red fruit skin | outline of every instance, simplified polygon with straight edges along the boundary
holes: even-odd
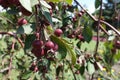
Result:
[[[54,33],[56,36],[60,37],[63,33],[64,32],[60,29],[56,29]]]
[[[69,34],[67,37],[71,39],[75,38],[75,35],[73,34]]]
[[[42,47],[43,43],[43,41],[37,40],[35,40],[35,42],[34,40],[32,44],[33,48],[40,49]]]
[[[78,14],[79,18],[80,17],[83,15],[80,11]]]
[[[53,50],[56,51],[58,50],[58,45],[56,44],[54,44],[54,46]]]
[[[49,50],[54,48],[54,43],[51,41],[49,41],[45,43],[45,47],[48,51]]]
[[[45,53],[43,48],[41,49],[37,49],[33,48],[31,52],[38,58],[42,57],[42,55],[43,57]]]
[[[82,35],[78,35],[77,37],[79,40],[84,42],[85,40],[83,36]]]
[[[37,72],[39,70],[37,66],[35,66],[34,71],[35,72]]]
[[[0,4],[3,8],[7,8],[12,4],[9,4],[9,0],[0,0]]]
[[[83,10],[79,11],[83,14],[86,12]]]
[[[116,41],[114,45],[117,49],[120,49],[120,41]]]
[[[18,19],[18,22],[17,22],[19,26],[23,25],[28,23],[26,19],[22,18]]]
[[[21,5],[20,10],[21,11],[23,15],[28,16],[30,16],[32,13],[27,10],[23,7]]]
[[[74,16],[72,19],[73,22],[76,22],[77,20],[76,16],[75,18]]]
[[[49,11],[51,16],[52,16],[53,12],[51,8]]]

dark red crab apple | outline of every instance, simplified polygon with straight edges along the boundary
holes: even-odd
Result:
[[[31,52],[38,58],[42,57],[42,55],[43,57],[45,53],[43,48],[39,49],[37,49],[33,48]]]
[[[54,32],[55,35],[59,37],[63,34],[63,31],[60,29],[56,29]]]
[[[117,40],[114,45],[117,49],[120,49],[120,41],[118,40]]]
[[[54,46],[53,50],[56,51],[58,50],[58,45],[55,43],[54,42]]]
[[[81,34],[76,37],[79,39],[79,40],[84,42],[86,40],[84,38]]]
[[[23,25],[28,23],[26,19],[25,18],[21,18],[17,20],[19,21],[17,22],[19,26]]]
[[[47,41],[45,44],[45,48],[48,50],[55,48],[54,47],[54,43],[51,41]]]
[[[33,48],[40,49],[42,46],[43,45],[43,41],[39,40],[35,40],[35,42],[34,40],[32,44]]]

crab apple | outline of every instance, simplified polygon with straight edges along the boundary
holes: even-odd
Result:
[[[85,13],[85,10],[83,10],[79,11],[83,14]]]
[[[34,40],[32,44],[33,48],[40,49],[42,46],[43,45],[43,41],[39,40],[35,40],[35,42]]]
[[[48,50],[55,48],[54,47],[54,43],[51,41],[47,41],[45,44],[45,48]]]
[[[83,36],[82,35],[78,35],[77,37],[79,40],[84,42],[85,40]]]
[[[80,74],[80,71],[78,70],[74,72],[76,73],[74,74]]]
[[[36,62],[33,62],[31,66],[35,67],[37,64]]]
[[[112,54],[113,53],[116,53],[116,48],[115,47],[111,49]]]
[[[79,18],[80,17],[83,15],[80,11],[78,14]]]
[[[21,5],[20,10],[21,11],[23,15],[28,16],[30,16],[32,13],[27,10],[23,7]]]
[[[71,39],[75,38],[75,35],[73,34],[69,34],[67,37]]]
[[[53,10],[51,9],[49,11],[51,16],[53,14]]]
[[[56,51],[58,50],[58,45],[55,43],[54,42],[54,46],[53,50]]]
[[[54,32],[55,35],[59,37],[63,34],[63,31],[60,29],[56,29]]]
[[[76,16],[75,18],[74,16],[72,19],[73,22],[76,22],[77,20]]]
[[[8,8],[10,6],[9,1],[10,0],[0,0],[0,5],[4,8]]]
[[[37,49],[33,48],[31,52],[37,57],[41,57],[44,56],[44,52],[45,53],[43,48],[41,49]]]
[[[117,40],[114,45],[117,49],[120,49],[120,41],[118,40]]]
[[[35,72],[37,72],[39,70],[37,66],[35,66],[34,71]]]
[[[23,25],[28,23],[26,19],[25,18],[21,18],[17,20],[19,21],[17,22],[19,26]]]

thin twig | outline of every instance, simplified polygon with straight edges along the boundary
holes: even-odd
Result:
[[[115,27],[106,22],[102,20],[99,21],[104,24],[105,24],[111,28],[116,34],[120,36],[120,32],[116,29],[115,28]]]
[[[9,32],[0,32],[0,34],[4,34],[2,35],[6,34],[11,36],[15,38],[16,40],[17,38],[17,41],[22,45],[20,46],[24,47],[24,43],[22,41],[19,37],[16,37],[18,36],[13,33]]]
[[[69,65],[73,75],[74,79],[74,80],[78,80],[77,79],[73,70],[69,61],[67,61]]]
[[[12,61],[13,53],[10,53],[10,60],[9,67],[8,74],[9,76],[12,68]],[[11,51],[12,49],[14,52],[15,44],[16,41],[14,39],[11,46],[12,47]]]
[[[6,68],[0,70],[0,73],[2,73],[9,70],[10,68],[10,67],[6,67]],[[16,68],[12,66],[11,65],[11,69],[15,69]]]
[[[109,33],[103,28],[101,24],[99,26],[103,32],[109,36]]]
[[[98,18],[97,31],[97,40],[95,49],[95,53],[94,56],[97,55],[98,48],[99,44],[99,31],[100,27],[99,27],[102,14],[102,5],[103,1],[101,0],[100,11],[99,18]]]
[[[62,72],[62,80],[64,80],[64,61],[63,59],[63,63]]]

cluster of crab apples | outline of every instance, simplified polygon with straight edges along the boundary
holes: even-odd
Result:
[[[42,56],[46,56],[50,51],[54,53],[55,52],[58,50],[58,45],[52,41],[51,40],[45,41],[45,42],[39,39],[37,39],[33,41],[32,44],[32,48],[31,52],[38,58],[41,58]],[[62,31],[61,29],[56,29],[54,32],[55,35],[59,37],[61,36],[63,32]]]
[[[14,7],[19,10],[22,14],[26,16],[30,16],[31,14],[32,13],[28,11],[20,4],[19,0],[0,0],[0,4],[3,8],[7,9],[9,7]]]

